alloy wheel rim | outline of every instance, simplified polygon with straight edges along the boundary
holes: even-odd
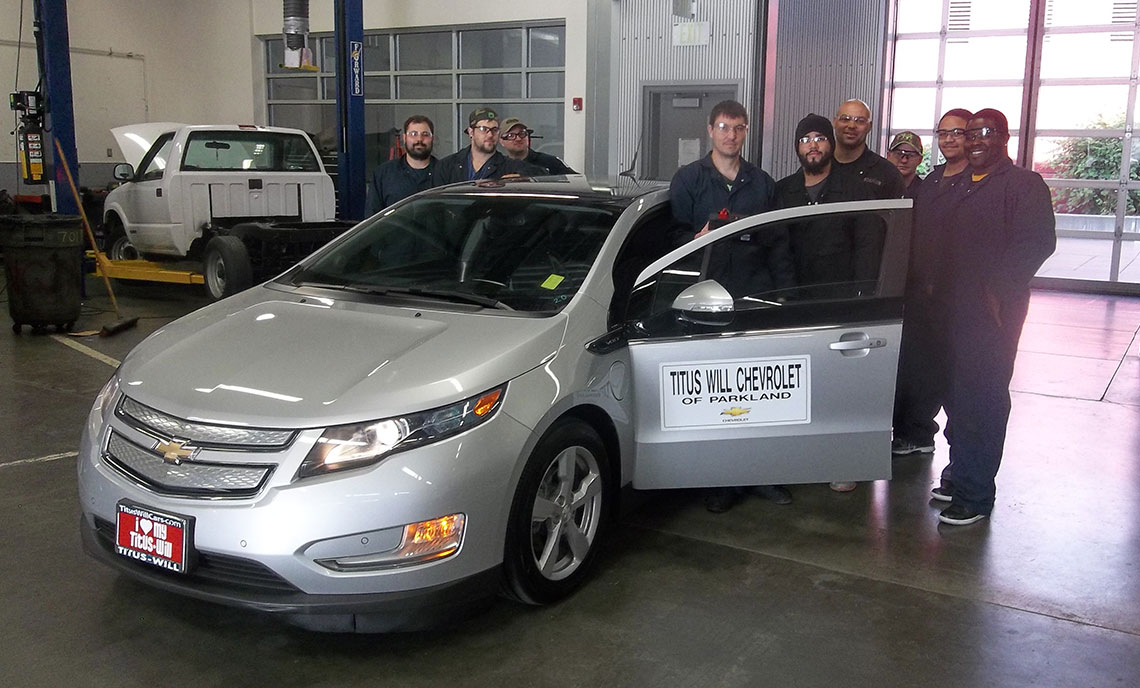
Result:
[[[563,450],[551,461],[538,485],[532,510],[530,533],[530,555],[540,575],[551,581],[563,580],[578,570],[593,546],[601,516],[603,495],[601,474],[596,457],[584,446],[571,446]]]

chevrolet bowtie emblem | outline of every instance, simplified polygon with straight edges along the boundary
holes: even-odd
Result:
[[[174,440],[170,441],[159,441],[153,449],[157,452],[162,453],[165,462],[175,465],[181,465],[182,461],[191,457],[197,449],[193,448],[187,448],[184,442]]]
[[[733,407],[722,411],[721,415],[727,415],[735,417],[743,415],[749,413],[751,409],[747,409],[738,407]]]

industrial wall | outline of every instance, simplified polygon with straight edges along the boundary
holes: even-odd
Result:
[[[250,29],[250,4],[231,0],[72,0],[67,2],[80,185],[101,186],[110,181],[110,167],[123,160],[108,129],[140,121],[178,121],[190,123],[253,122],[255,114],[251,89],[255,40]],[[34,89],[38,78],[33,32],[32,0],[0,0],[0,73],[4,91]],[[15,126],[5,105],[8,125],[0,136],[0,187],[12,193],[40,194],[45,187],[17,186],[15,137],[8,134]],[[23,6],[23,29],[18,19]]]

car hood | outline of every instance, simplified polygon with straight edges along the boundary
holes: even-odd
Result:
[[[278,294],[267,287],[258,287],[189,315],[156,332],[131,352],[119,370],[122,391],[138,402],[188,420],[260,427],[305,428],[357,422],[433,408],[467,398],[507,381],[551,359],[561,345],[566,327],[565,314],[542,318],[510,317],[490,311],[454,312]]]
[[[113,128],[111,131],[124,157],[125,162],[131,164],[136,170],[142,158],[158,137],[165,133],[174,131],[186,125],[180,123],[166,122],[154,122],[150,123],[142,123]]]

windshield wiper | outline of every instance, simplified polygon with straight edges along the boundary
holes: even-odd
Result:
[[[378,286],[359,284],[350,284],[343,287],[345,289],[375,295],[406,295],[424,297],[461,303],[477,305],[485,307],[511,311],[516,310],[502,302],[492,298],[470,293],[452,290],[432,289],[417,287],[400,287]]]

